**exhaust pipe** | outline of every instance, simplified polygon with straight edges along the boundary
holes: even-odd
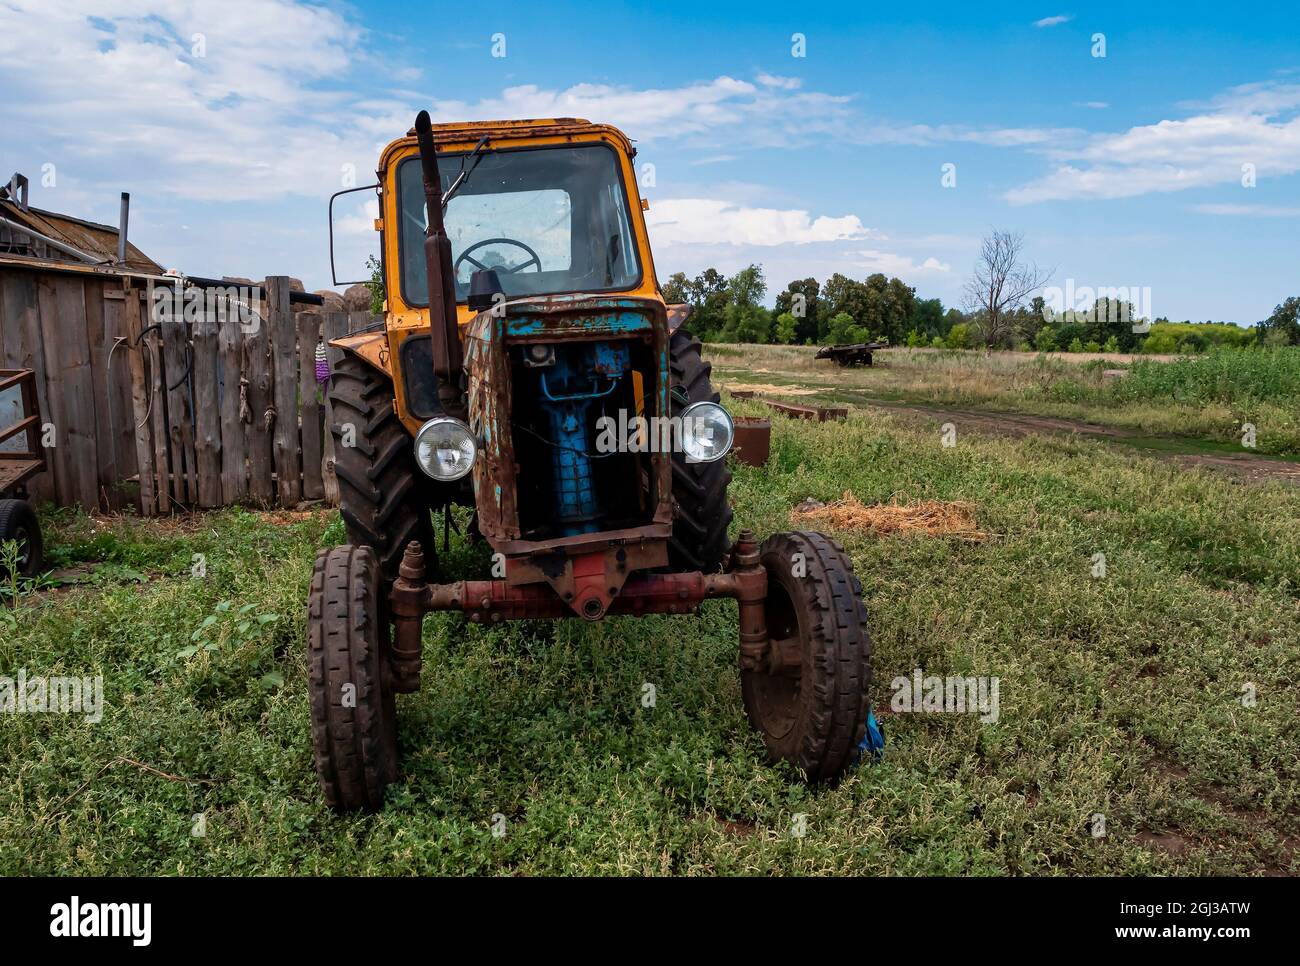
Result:
[[[451,246],[444,226],[441,183],[428,111],[421,111],[416,118],[415,125],[421,160],[428,222],[424,246],[428,283],[428,301],[431,325],[433,365],[439,400],[445,413],[459,419],[465,419],[463,396],[463,352],[458,329]]]
[[[126,263],[127,253],[127,242],[130,196],[128,192],[121,192],[117,258],[117,262],[120,266]]]

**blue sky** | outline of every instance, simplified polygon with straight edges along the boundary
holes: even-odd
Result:
[[[120,0],[116,2],[0,0],[0,178],[17,169],[32,177],[35,205],[113,222],[120,189],[133,192],[132,239],[160,262],[195,275],[296,274],[313,290],[330,284],[324,203],[350,169],[365,184],[383,144],[404,132],[422,106],[442,120],[575,114],[618,124],[639,142],[639,162],[654,165],[654,185],[643,184],[660,275],[761,262],[774,291],[793,278],[883,272],[902,276],[920,295],[958,304],[982,234],[995,226],[1024,233],[1028,257],[1053,270],[1056,285],[1149,287],[1155,314],[1254,323],[1300,286],[1300,5],[1035,4],[916,5],[719,3],[707,4],[312,4],[287,0]],[[373,240],[362,211],[345,212],[339,242],[352,275]],[[505,34],[505,57],[493,57],[493,34]],[[804,35],[806,57],[791,56],[795,33]],[[956,187],[941,184],[945,164],[955,165]],[[1243,165],[1254,165],[1254,187],[1243,186]]]

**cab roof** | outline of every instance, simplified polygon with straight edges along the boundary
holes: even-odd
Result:
[[[535,119],[468,121],[432,124],[431,129],[434,142],[439,145],[467,143],[471,145],[486,135],[492,141],[540,138],[547,137],[607,136],[626,151],[628,155],[634,157],[636,150],[631,141],[621,130],[611,125],[599,124],[580,118],[541,118]],[[389,144],[381,158],[381,168],[386,164],[394,152],[415,144],[415,131],[412,127],[404,137]]]

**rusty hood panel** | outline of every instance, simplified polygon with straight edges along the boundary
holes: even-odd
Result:
[[[480,532],[493,548],[510,556],[525,556],[552,551],[557,541],[530,542],[521,540],[517,500],[515,457],[511,426],[512,394],[508,347],[511,343],[584,341],[606,338],[648,336],[656,362],[653,412],[669,412],[668,322],[663,302],[654,298],[569,295],[521,299],[505,303],[501,315],[483,311],[465,329],[465,364],[468,374],[470,427],[479,438],[483,451],[472,472]],[[671,458],[656,458],[654,476],[655,505],[652,520],[633,537],[663,540],[672,521]],[[608,546],[610,534],[595,533],[563,541],[571,554]]]

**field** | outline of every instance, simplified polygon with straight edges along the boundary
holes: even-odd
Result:
[[[398,699],[404,771],[382,815],[338,818],[325,808],[312,770],[303,650],[304,601],[314,550],[343,541],[336,512],[224,512],[160,521],[45,513],[51,549],[70,586],[26,588],[0,616],[0,675],[104,675],[105,712],[97,725],[78,715],[0,715],[0,874],[1115,874],[1300,873],[1300,488],[1280,479],[1252,482],[1082,434],[960,432],[948,448],[933,420],[855,405],[845,423],[774,421],[772,461],[764,470],[738,466],[731,492],[737,519],[762,534],[791,528],[790,511],[804,499],[968,503],[983,537],[836,531],[862,576],[876,644],[874,705],[887,733],[886,754],[834,788],[806,788],[788,768],[767,765],[740,707],[733,603],[709,603],[699,616],[479,628],[447,615],[427,620],[423,690]],[[947,384],[933,401],[1009,405],[1009,394],[1100,420],[1101,403],[1055,401],[1026,374],[961,360],[935,362]],[[891,711],[892,681],[914,673],[997,677],[999,716]],[[749,358],[751,383],[807,383],[814,371],[795,349]],[[829,376],[845,399],[878,374],[897,381],[868,391],[900,400],[933,384],[891,368]],[[455,575],[481,574],[485,554],[455,539],[446,566]],[[1159,430],[1136,401],[1108,412],[1112,424]],[[655,685],[655,706],[642,706],[644,684]],[[738,402],[740,413],[765,412],[757,402]]]
[[[890,401],[1032,414],[1083,421],[1111,427],[1139,438],[1170,437],[1220,444],[1241,453],[1244,423],[1256,427],[1254,453],[1300,457],[1300,349],[1241,351],[1224,350],[1190,358],[1055,353],[1045,354],[892,348],[876,354],[876,367],[843,369],[830,362],[814,360],[815,349],[803,347],[709,345],[706,352],[724,382],[740,388],[747,383],[807,391],[829,401],[856,403]]]

